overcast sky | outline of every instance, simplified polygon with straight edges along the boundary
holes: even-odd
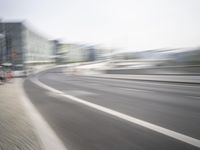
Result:
[[[25,20],[38,30],[51,39],[58,38],[68,42],[76,42],[96,44],[101,44],[106,46],[120,48],[124,50],[140,50],[161,48],[182,47],[189,47],[200,46],[200,0],[0,0],[0,17],[4,20]]]

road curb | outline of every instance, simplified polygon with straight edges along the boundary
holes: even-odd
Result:
[[[49,125],[41,115],[32,103],[25,92],[23,87],[24,81],[20,83],[21,95],[22,95],[21,97],[23,101],[26,108],[27,112],[30,117],[32,121],[33,127],[34,125],[35,132],[40,140],[42,146],[42,150],[67,150],[67,149],[62,142],[58,137],[51,127]]]
[[[1,97],[0,101],[1,105],[0,104],[1,109],[0,122],[0,149],[7,150],[42,150],[42,147],[39,139],[36,134],[30,118],[28,114],[27,113],[26,108],[22,99],[21,99],[19,83],[20,81],[16,79],[13,81],[1,86],[0,89],[2,93],[0,93]]]

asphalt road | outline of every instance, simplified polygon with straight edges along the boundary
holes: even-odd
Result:
[[[25,90],[29,98],[66,146],[70,150],[158,150],[194,150],[199,148],[160,133],[153,131],[149,129],[108,114],[93,108],[89,107],[65,97],[42,88],[32,82],[30,78],[38,78],[40,82],[70,95],[80,98],[84,100],[116,111],[151,123],[167,129],[169,129],[196,139],[200,139],[200,87],[197,85],[192,85],[169,83],[121,80],[109,79],[72,75],[67,75],[61,72],[60,69],[53,69],[28,78],[24,83]]]

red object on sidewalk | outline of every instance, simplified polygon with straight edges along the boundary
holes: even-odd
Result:
[[[6,76],[7,80],[11,80],[13,78],[12,71],[8,71],[6,74]]]

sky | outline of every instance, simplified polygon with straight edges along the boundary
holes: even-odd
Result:
[[[0,0],[0,18],[5,21],[24,21],[32,26],[36,30],[50,39],[60,39],[64,42],[73,42],[102,45],[108,48],[114,48],[125,51],[137,51],[150,49],[167,48],[193,47],[200,46],[200,0]]]

